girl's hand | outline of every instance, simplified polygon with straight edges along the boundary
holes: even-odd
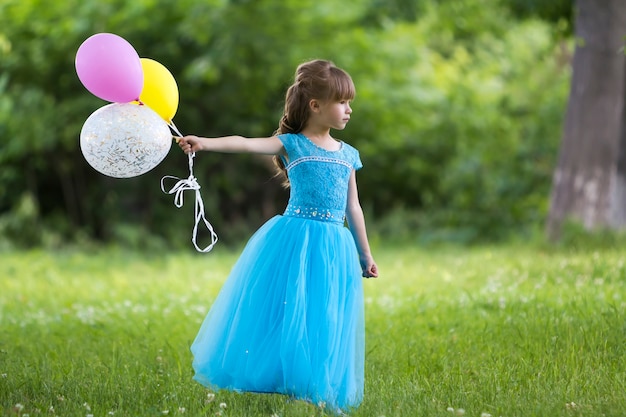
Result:
[[[200,138],[194,135],[189,135],[182,137],[176,137],[174,138],[181,149],[187,154],[203,150],[202,142]]]
[[[378,276],[378,269],[376,264],[372,258],[364,260],[361,262],[362,268],[362,276],[366,278],[377,278]]]

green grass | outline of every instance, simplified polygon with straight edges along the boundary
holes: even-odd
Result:
[[[507,246],[467,249],[376,248],[376,255],[383,277],[365,281],[366,317],[366,388],[364,401],[354,416],[550,416],[626,416],[626,268],[623,251],[573,252]],[[301,401],[290,401],[281,396],[219,392],[214,395],[192,380],[190,343],[238,253],[220,249],[205,256],[189,252],[153,256],[108,249],[101,252],[21,252],[0,254],[0,415],[117,416],[321,416],[325,411]]]

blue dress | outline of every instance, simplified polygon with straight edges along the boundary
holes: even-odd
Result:
[[[338,151],[327,151],[300,134],[279,135],[287,154],[286,166],[291,185],[290,198],[285,212],[270,219],[253,235],[242,252],[205,319],[191,347],[195,380],[210,388],[254,392],[279,393],[342,410],[358,406],[362,400],[364,380],[364,324],[362,280],[356,245],[351,232],[344,225],[348,183],[352,171],[362,167],[358,151],[342,141]]]

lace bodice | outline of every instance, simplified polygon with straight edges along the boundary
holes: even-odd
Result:
[[[285,148],[288,159],[284,160],[291,186],[291,192],[288,206],[285,214],[324,220],[343,222],[346,207],[349,178],[353,169],[360,169],[362,165],[358,151],[343,141],[339,150],[335,151],[329,151],[318,146],[302,134],[284,134],[278,136]]]

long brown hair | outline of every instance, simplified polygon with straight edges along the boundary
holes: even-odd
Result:
[[[300,64],[296,70],[294,83],[289,87],[286,93],[284,111],[274,135],[289,133],[299,133],[304,129],[309,118],[309,102],[313,99],[324,101],[352,100],[355,95],[355,86],[349,74],[336,66],[330,61],[318,59]],[[284,177],[283,185],[288,188],[289,182],[284,164],[280,156],[274,156],[273,160],[277,168],[277,176]]]

